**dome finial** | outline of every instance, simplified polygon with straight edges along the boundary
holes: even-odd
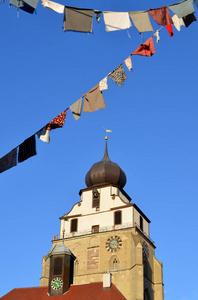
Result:
[[[108,138],[109,137],[105,136],[105,151],[104,156],[102,160],[103,161],[110,161],[110,159],[108,155],[107,142]]]

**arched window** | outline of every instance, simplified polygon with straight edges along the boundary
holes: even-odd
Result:
[[[119,259],[116,255],[114,255],[110,258],[109,263],[109,269],[111,270],[115,270],[119,269],[120,260]]]
[[[76,259],[74,263],[74,275],[78,275],[79,261]]]
[[[146,288],[144,291],[144,300],[150,300],[151,299],[149,293],[148,289]]]
[[[114,258],[113,263],[113,269],[117,269],[118,265],[118,262],[116,258]]]

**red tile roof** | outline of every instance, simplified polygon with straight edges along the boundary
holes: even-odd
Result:
[[[12,290],[4,296],[0,298],[2,300],[72,300],[100,300],[127,300],[116,287],[112,284],[110,290],[103,291],[103,282],[95,282],[97,283],[92,283],[77,285],[71,285],[69,291],[62,295],[54,296],[50,296],[47,294],[48,290],[48,287],[43,287],[21,288],[17,288]]]

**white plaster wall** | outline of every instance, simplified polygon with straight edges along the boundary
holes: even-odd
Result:
[[[91,230],[93,225],[99,225],[100,228],[110,227],[114,226],[114,214],[116,210],[111,210],[109,211],[101,212],[94,214],[86,215],[78,217],[77,216],[78,222],[78,232],[82,232],[84,231]],[[128,207],[120,209],[122,212],[122,224],[120,225],[133,224],[133,215],[132,210],[133,212],[133,207]],[[71,223],[72,218],[69,218],[68,221],[61,220],[60,236],[62,236],[62,231],[63,227],[65,229],[65,233],[68,234],[70,233]]]
[[[136,222],[139,227],[140,225],[140,214],[134,207],[134,222]],[[149,225],[147,221],[143,218],[143,217],[142,215],[143,221],[143,232],[145,232],[149,237]]]
[[[119,189],[118,194],[120,197],[125,203],[129,203],[129,201],[123,194]]]

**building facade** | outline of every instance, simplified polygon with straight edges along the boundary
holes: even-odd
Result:
[[[60,218],[60,232],[59,236],[54,237],[52,248],[48,254],[43,257],[42,268],[42,276],[40,280],[40,285],[45,286],[49,285],[50,256],[56,247],[60,247],[64,241],[65,246],[69,248],[76,258],[74,262],[74,284],[81,284],[99,282],[103,281],[103,275],[111,272],[112,282],[123,295],[129,300],[164,300],[163,281],[163,265],[155,258],[155,247],[154,243],[150,238],[149,227],[150,221],[144,213],[135,204],[131,203],[131,198],[123,189],[126,183],[126,175],[120,167],[109,159],[106,140],[105,153],[103,159],[99,162],[93,165],[87,174],[85,180],[87,188],[80,190],[80,201],[73,206],[71,210]]]

